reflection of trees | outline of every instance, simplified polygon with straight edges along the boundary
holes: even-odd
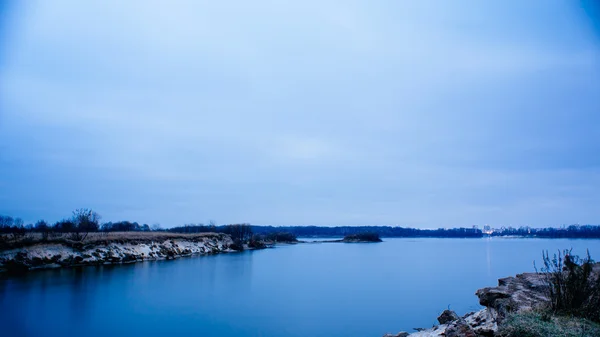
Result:
[[[24,282],[25,280],[18,279],[16,280],[4,279],[0,274],[0,324],[2,333],[11,336],[20,337],[24,337],[28,336],[26,329],[27,327],[27,315],[22,313],[23,309],[20,302],[14,298],[14,294],[19,292],[15,288],[19,287],[18,282]]]
[[[96,334],[101,331],[109,332],[124,319],[123,313],[141,317],[158,315],[165,310],[172,310],[186,314],[193,312],[200,319],[210,320],[231,310],[241,310],[247,307],[247,299],[252,287],[252,262],[255,252],[239,253],[187,258],[174,261],[161,261],[120,266],[106,266],[58,269],[32,272],[17,279],[0,280],[0,309],[3,313],[0,317],[0,336],[33,337],[44,335],[55,335],[76,336],[94,329]],[[129,330],[138,323],[131,323],[125,330]],[[108,325],[102,325],[105,320]]]
[[[216,293],[227,292],[249,291],[252,277],[252,267],[253,251],[248,252],[223,255],[209,256],[194,258],[188,262],[193,262],[196,271],[195,278],[199,287],[207,288]],[[182,260],[181,268],[185,269],[184,274],[189,277],[189,265],[185,265]]]
[[[78,325],[88,320],[89,308],[89,293],[86,286],[87,271],[80,267],[68,270],[71,275],[66,276],[72,278],[69,307],[71,319],[74,325]],[[95,274],[95,268],[88,268]],[[96,275],[92,275],[93,278]]]
[[[253,251],[242,253],[226,256],[220,256],[224,259],[217,259],[220,263],[219,273],[218,275],[224,279],[218,281],[224,282],[234,283],[235,287],[233,288],[244,290],[249,289],[250,283],[252,276],[252,269]]]
[[[238,310],[247,304],[243,303],[247,297],[247,294],[252,291],[252,263],[254,250],[248,252],[238,253],[218,256],[214,256],[212,263],[214,263],[214,293],[210,294],[213,301],[225,301],[228,310]]]

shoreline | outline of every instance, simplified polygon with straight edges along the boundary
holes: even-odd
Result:
[[[547,307],[549,301],[547,280],[543,274],[537,273],[524,273],[498,279],[498,285],[494,287],[487,287],[476,290],[475,294],[484,308],[478,311],[468,313],[460,317],[453,311],[445,309],[437,319],[439,324],[427,329],[415,328],[416,332],[411,333],[403,331],[396,333],[387,333],[382,337],[479,337],[496,336],[500,328],[514,315],[522,315],[533,314]],[[600,274],[600,262],[593,265],[593,273]]]
[[[136,233],[135,235],[118,233],[112,236],[102,237],[94,237],[88,242],[80,242],[62,239],[35,242],[31,244],[0,251],[0,272],[24,272],[37,270],[70,267],[125,264],[146,261],[170,260],[197,255],[207,255],[237,252],[229,247],[234,243],[229,235],[218,233],[205,233],[201,234],[177,235],[164,234],[158,235]]]
[[[234,243],[229,235],[222,233],[197,233],[193,234],[162,232],[111,232],[107,234],[94,233],[84,241],[69,240],[65,237],[52,238],[44,240],[38,239],[34,241],[22,240],[0,249],[0,272],[20,272],[54,268],[118,264],[125,264],[146,261],[168,260],[197,255],[206,255],[222,253],[231,253],[241,251],[232,247]],[[272,241],[262,241],[262,246],[252,247],[247,244],[243,245],[244,250],[257,250],[276,247],[282,245],[334,243],[375,243],[384,241],[375,241],[325,237],[321,240],[317,237],[301,237],[296,241],[282,242]],[[504,239],[546,239],[537,237],[497,236],[495,237],[471,238],[400,237],[385,237],[385,239],[482,239],[489,240],[493,238]],[[554,239],[585,240],[589,238],[556,238]]]
[[[0,273],[15,274],[44,269],[77,268],[89,266],[118,265],[149,261],[171,260],[200,255],[240,252],[231,248],[234,242],[229,235],[220,233],[185,234],[116,232],[109,235],[104,234],[89,236],[86,241],[75,241],[64,238],[53,238],[49,240],[16,242],[13,248],[0,251]],[[483,309],[458,316],[454,311],[444,310],[437,320],[439,324],[427,329],[415,328],[416,332],[387,333],[382,337],[433,337],[437,336],[452,337],[459,337],[463,336],[476,337],[504,336],[502,330],[513,316],[536,315],[547,309],[548,299],[548,281],[543,274],[530,272],[498,279],[498,286],[479,289],[475,293]],[[243,245],[243,250],[258,250],[305,243],[344,243],[343,239],[337,240],[316,241],[274,242],[259,241],[263,246],[253,248]],[[592,264],[592,274],[600,275],[600,263]],[[599,324],[593,329],[600,329]]]

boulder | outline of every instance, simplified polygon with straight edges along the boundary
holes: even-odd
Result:
[[[543,306],[549,301],[546,294],[547,288],[543,275],[536,273],[524,273],[516,275],[516,277],[510,277],[499,279],[497,287],[490,287],[477,290],[476,294],[479,298],[480,304],[492,309],[497,313],[497,319],[500,323],[510,312],[518,312],[530,310]]]
[[[477,335],[470,325],[463,319],[460,319],[453,322],[446,328],[445,333],[445,337],[478,337]]]
[[[511,295],[506,288],[502,288],[498,287],[499,288],[486,287],[488,288],[483,288],[476,291],[476,294],[479,298],[479,303],[484,306],[489,307],[496,305],[497,301],[503,299],[510,298]]]
[[[396,334],[393,334],[389,333],[384,335],[383,337],[405,337],[409,336],[409,333],[407,332],[400,332]]]
[[[444,310],[440,316],[437,319],[440,324],[446,324],[459,319],[459,317],[454,311],[448,310]]]
[[[122,261],[125,262],[133,262],[137,260],[137,256],[133,254],[127,253],[125,253],[123,258]]]
[[[498,328],[497,323],[497,315],[495,311],[485,308],[485,309],[472,313],[468,314],[463,317],[477,335],[484,336],[494,336],[495,330],[496,332]]]

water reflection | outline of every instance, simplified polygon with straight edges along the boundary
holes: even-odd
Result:
[[[152,261],[128,265],[86,267],[40,271],[19,275],[0,274],[0,307],[3,313],[0,317],[0,326],[8,332],[7,336],[24,337],[47,335],[54,336],[36,324],[30,324],[40,319],[43,323],[45,317],[53,318],[45,323],[49,331],[56,330],[68,334],[77,335],[95,325],[98,332],[104,330],[103,325],[121,326],[122,331],[132,330],[138,323],[131,324],[126,321],[136,315],[147,316],[170,316],[168,310],[179,311],[202,318],[210,318],[214,311],[226,312],[226,305],[221,311],[215,303],[233,298],[241,299],[240,295],[251,290],[253,252],[245,252],[222,256],[213,256],[185,258],[177,261]],[[239,301],[229,301],[229,306],[237,306]],[[111,322],[103,323],[103,318],[110,318]],[[144,323],[147,327],[153,324]]]
[[[484,238],[485,241],[486,239],[486,256],[487,268],[488,276],[490,276],[492,275],[491,266],[491,242],[492,238],[490,237],[488,238]]]
[[[380,336],[389,331],[409,330],[414,326],[429,326],[441,310],[449,305],[460,314],[477,309],[478,301],[473,294],[477,288],[495,285],[498,278],[533,269],[531,261],[539,256],[541,250],[574,247],[576,253],[585,253],[585,249],[597,246],[599,241],[540,240],[494,239],[490,240],[444,239],[387,239],[383,244],[365,245],[321,244],[288,246],[270,250],[123,265],[40,271],[18,276],[0,275],[0,333],[1,337],[126,336],[158,337],[173,334],[229,337],[252,336],[278,337],[313,336]]]
[[[91,293],[86,290],[86,273],[81,267],[69,270],[65,270],[65,272],[70,272],[71,275],[67,276],[71,279],[71,284],[69,296],[69,310],[72,322],[77,322],[77,324],[86,324],[89,312],[89,296]],[[96,271],[91,273],[96,274]],[[93,271],[95,269],[89,269]],[[90,276],[94,278],[94,275]]]

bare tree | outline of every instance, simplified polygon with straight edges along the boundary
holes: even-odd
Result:
[[[21,218],[15,218],[13,221],[13,225],[10,229],[12,237],[12,239],[16,241],[17,240],[23,238],[26,234],[26,230],[23,226],[24,222]]]
[[[209,220],[208,223],[208,231],[211,232],[217,232],[216,221],[214,220]]]
[[[0,228],[7,228],[13,226],[14,222],[14,219],[10,216],[4,216],[0,215]]]
[[[40,220],[36,222],[35,226],[35,230],[41,233],[42,234],[42,238],[43,240],[47,240],[49,236],[50,228],[46,221],[42,220]]]
[[[14,221],[14,226],[18,228],[22,228],[24,224],[24,221],[20,218],[15,218]]]
[[[230,235],[234,243],[235,244],[231,247],[236,250],[243,250],[243,244],[248,242],[252,236],[252,227],[248,224],[235,224],[231,225],[224,226],[223,232]]]
[[[83,241],[88,236],[89,232],[94,232],[98,231],[99,227],[99,222],[101,218],[99,214],[94,211],[90,209],[83,208],[73,211],[73,215],[72,220],[75,225],[75,229],[71,236],[72,240]]]

